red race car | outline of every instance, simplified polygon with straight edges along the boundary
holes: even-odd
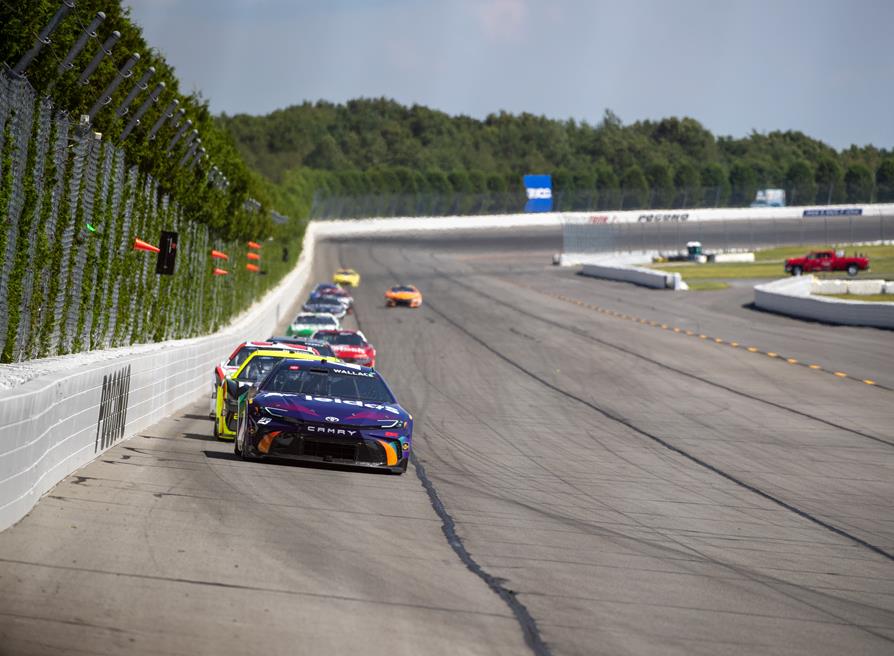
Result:
[[[344,362],[371,367],[375,367],[376,349],[368,342],[363,333],[359,331],[337,329],[325,329],[314,333],[312,338],[329,343],[336,356]]]

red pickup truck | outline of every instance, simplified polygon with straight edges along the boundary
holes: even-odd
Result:
[[[838,271],[845,271],[851,276],[855,276],[860,270],[869,270],[869,261],[868,257],[855,256],[851,257],[839,256],[832,250],[826,251],[814,251],[803,257],[786,259],[785,264],[785,271],[795,276],[807,273]]]

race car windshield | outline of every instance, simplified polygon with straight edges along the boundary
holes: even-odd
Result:
[[[268,341],[293,345],[304,346],[311,348],[323,357],[336,357],[330,345],[324,341],[316,339],[308,339],[288,337],[271,337]]]
[[[348,333],[341,334],[337,333],[325,333],[317,336],[317,338],[325,341],[331,344],[336,345],[364,346],[365,342],[362,337],[356,334]]]
[[[248,348],[242,348],[232,357],[228,363],[228,366],[235,367],[241,366],[245,361],[254,351],[254,349]]]
[[[281,367],[270,376],[264,384],[261,391],[288,394],[298,394],[381,403],[395,403],[394,399],[379,376],[372,372],[331,369],[314,369],[302,366],[289,365]]]
[[[416,290],[412,287],[408,286],[397,286],[392,288],[392,291],[400,293],[401,292],[413,292]]]
[[[237,380],[241,381],[254,382],[258,381],[271,371],[278,361],[281,359],[273,356],[256,356],[249,362],[240,373]]]
[[[328,317],[312,316],[300,316],[296,318],[295,323],[301,324],[320,325],[328,325],[333,323],[332,319]]]

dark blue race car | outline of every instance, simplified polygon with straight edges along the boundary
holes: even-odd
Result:
[[[385,469],[398,474],[405,472],[410,458],[413,423],[412,416],[400,406],[383,378],[373,369],[352,364],[323,361],[283,361],[274,367],[266,377],[239,398],[235,452],[244,459],[281,458]]]

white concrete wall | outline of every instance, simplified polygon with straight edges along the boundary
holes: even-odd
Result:
[[[628,282],[654,288],[667,289],[686,289],[679,273],[671,273],[617,263],[612,264],[584,264],[580,272],[583,275],[596,278]]]
[[[813,276],[800,276],[787,278],[756,286],[754,290],[754,301],[757,308],[791,316],[834,324],[894,328],[894,303],[876,303],[838,299],[812,295],[815,282]]]
[[[854,216],[855,221],[865,217],[873,217],[894,215],[894,204],[854,204],[835,206],[798,206],[778,208],[722,208],[666,210],[600,211],[578,212],[569,212],[562,215],[566,222],[588,224],[673,222],[702,221],[803,219],[805,210],[835,211],[853,209],[860,210],[861,215]],[[823,219],[821,217],[806,217],[810,218]]]

